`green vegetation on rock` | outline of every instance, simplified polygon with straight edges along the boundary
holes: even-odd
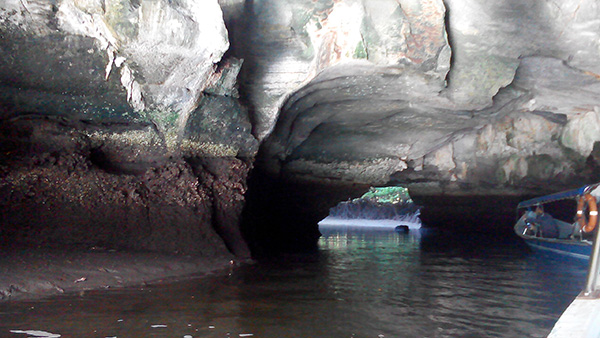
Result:
[[[364,45],[363,41],[359,41],[359,42],[356,47],[354,54],[354,58],[359,59],[366,59],[368,58],[368,54],[365,46]]]
[[[392,186],[388,187],[378,187],[380,188],[373,187],[359,199],[365,199],[370,200],[377,203],[389,203],[393,204],[398,203],[412,202],[407,188],[396,186]]]

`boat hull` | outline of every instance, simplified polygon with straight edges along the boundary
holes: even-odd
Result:
[[[525,241],[530,248],[537,251],[542,251],[548,253],[553,253],[565,257],[570,257],[588,261],[592,251],[593,242],[586,240],[579,240],[572,237],[574,236],[565,236],[566,238],[549,238],[536,236],[527,234],[527,224],[527,219],[525,215],[518,220],[514,228],[515,233]],[[564,222],[560,222],[564,227],[572,228],[572,226]],[[569,234],[571,231],[567,231]]]
[[[568,240],[563,240],[540,238],[536,238],[521,236],[532,249],[557,254],[582,260],[589,260],[592,250],[592,242],[575,242]]]

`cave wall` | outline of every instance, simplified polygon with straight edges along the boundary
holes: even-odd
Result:
[[[231,252],[241,257],[249,257],[249,252],[239,230],[239,218],[246,188],[246,178],[252,163],[233,157],[191,157],[172,158],[166,151],[165,142],[152,124],[96,123],[37,115],[22,115],[2,124],[0,179],[1,244],[7,246],[31,245],[57,247],[65,245],[86,248],[126,249],[209,256],[228,256]]]
[[[360,1],[319,2],[324,8],[322,13],[301,1],[291,1],[269,9],[268,15],[255,10],[257,16],[289,18],[272,25],[282,31],[286,23],[291,35],[286,37],[288,46],[293,40],[295,48],[285,47],[292,54],[312,55],[312,49],[323,41],[300,44],[303,36],[300,32],[308,32],[311,22],[320,27],[318,36],[327,36],[327,20],[341,7],[346,14],[357,14],[336,32],[355,32],[365,40],[351,40],[348,33],[323,45],[343,51],[362,44],[366,47],[364,53],[343,54],[328,59],[322,71],[314,75],[307,74],[301,86],[289,91],[281,103],[279,117],[263,146],[266,165],[276,174],[323,177],[381,185],[390,184],[409,184],[415,194],[463,194],[469,190],[473,193],[519,193],[547,187],[549,182],[563,188],[594,178],[587,162],[598,136],[597,18],[599,14],[596,2],[501,1],[481,3],[470,1],[379,1],[372,6]],[[393,47],[371,24],[374,20],[380,25],[404,27],[395,41],[405,43],[395,53],[385,52],[386,58],[381,57],[382,48]],[[311,9],[328,17],[309,16],[301,30],[293,19],[299,13],[313,13]],[[278,68],[296,62],[287,58],[277,61]],[[250,31],[259,39],[272,30]],[[320,63],[315,56],[311,62]]]
[[[268,1],[258,1],[250,10],[263,27],[248,31],[248,40],[271,41],[269,34],[276,34],[283,42],[257,47],[274,59],[266,66],[249,58],[250,67],[274,71],[265,76],[259,71],[241,78],[246,82],[261,81],[263,87],[272,88],[283,83],[288,86],[279,105],[277,122],[261,128],[273,130],[263,143],[264,164],[275,175],[330,178],[376,185],[405,184],[416,194],[520,194],[572,187],[595,179],[592,150],[598,139],[598,76],[597,29],[598,5],[593,1],[569,1],[558,4],[546,1],[501,1],[480,3],[472,1],[366,1],[318,2],[319,6],[291,0],[271,7]],[[277,69],[293,70],[301,56],[320,72],[296,74],[302,81],[283,82],[291,77]],[[256,121],[267,121],[272,101],[254,96],[255,114],[266,115]],[[339,10],[348,21],[335,21],[336,37],[331,39],[330,28]],[[321,48],[336,49],[322,60]],[[272,99],[283,96],[260,91]]]
[[[232,57],[222,58],[230,45],[221,7],[216,0],[199,2],[143,1],[24,1],[2,0],[0,4],[0,192],[0,242],[7,247],[14,245],[100,247],[210,256],[250,256],[239,227],[247,176],[258,148],[246,108],[240,102],[236,83],[243,61]],[[224,8],[235,11],[236,1],[223,1]]]
[[[35,0],[29,1],[1,0],[0,5],[0,29],[2,36],[0,63],[2,115],[18,114],[22,112],[71,116],[90,119],[113,119],[136,118],[153,122],[166,137],[168,147],[177,148],[190,118],[199,107],[206,96],[219,96],[237,98],[236,79],[242,64],[241,60],[222,57],[230,46],[221,8],[216,0],[199,2],[185,1],[176,3],[168,1],[85,1],[65,0],[55,1]],[[229,144],[216,139],[212,143],[213,148]]]
[[[282,2],[256,1],[248,9],[249,28],[245,30],[248,72],[242,71],[241,81],[248,89],[258,135],[263,138],[259,164],[274,180],[304,182],[308,188],[318,180],[325,186],[332,180],[349,184],[407,186],[417,202],[424,205],[423,218],[431,225],[445,225],[462,220],[465,226],[487,220],[489,224],[511,227],[512,209],[520,198],[573,188],[598,180],[599,97],[598,4],[594,1],[453,1],[320,1],[313,3],[299,0]],[[312,216],[286,213],[280,222],[285,224],[304,218],[318,218],[314,208]],[[281,202],[294,204],[303,199],[295,196]]]
[[[248,254],[238,225],[245,205],[243,233],[254,249],[288,236],[298,243],[315,241],[316,222],[335,202],[355,196],[371,185],[404,185],[426,205],[441,205],[440,213],[451,214],[442,206],[448,199],[466,206],[481,196],[515,197],[569,188],[597,180],[600,163],[599,8],[594,0],[545,1],[405,0],[208,0],[204,1],[90,0],[0,0],[0,124],[3,135],[0,187],[2,191],[2,237],[32,243],[47,238],[57,242],[99,245],[105,242],[136,249],[191,252],[230,251],[243,256]],[[248,195],[246,178],[253,165],[258,167]],[[181,239],[183,250],[171,239]]]
[[[346,1],[321,0],[317,1],[305,0],[279,1],[275,0],[247,1],[242,17],[232,24],[238,37],[233,44],[245,61],[240,84],[252,108],[255,134],[261,140],[270,134],[278,118],[280,108],[286,99],[320,73],[330,67],[349,61],[363,61],[370,66],[388,66],[411,65],[429,74],[442,84],[450,65],[450,51],[444,26],[445,9],[441,1],[352,0]]]

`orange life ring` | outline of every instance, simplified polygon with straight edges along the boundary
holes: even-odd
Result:
[[[584,232],[588,233],[594,230],[598,221],[598,209],[595,197],[589,194],[586,194],[579,199],[577,207],[577,221],[581,228]],[[589,210],[589,216],[586,224],[586,217],[584,217],[584,207],[586,202]]]

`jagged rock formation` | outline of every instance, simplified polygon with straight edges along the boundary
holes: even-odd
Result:
[[[250,1],[246,8],[244,20],[241,24],[245,27],[241,41],[241,55],[247,61],[242,76],[244,88],[254,108],[256,133],[260,140],[269,134],[278,116],[280,107],[286,98],[321,72],[341,62],[352,60],[369,60],[369,65],[386,66],[412,65],[443,83],[450,64],[450,52],[444,29],[444,5],[438,1],[318,1],[268,1]]]
[[[291,176],[310,176],[336,178],[344,181],[383,185],[391,182],[408,184],[413,194],[520,193],[547,186],[549,181],[564,187],[589,178],[585,163],[599,137],[596,129],[598,84],[597,51],[594,29],[599,12],[596,3],[556,4],[542,1],[487,3],[483,4],[465,1],[378,2],[378,6],[359,6],[361,1],[347,1],[346,5],[395,13],[417,8],[412,16],[389,16],[386,20],[413,27],[437,27],[441,34],[419,36],[428,43],[412,44],[401,60],[383,63],[377,53],[371,54],[368,42],[364,53],[353,57],[354,61],[336,60],[302,87],[290,94],[282,105],[278,121],[264,147],[268,169]],[[363,32],[372,13],[351,21],[358,31]],[[444,55],[451,46],[452,63]],[[408,57],[419,54],[430,58]],[[367,62],[356,62],[362,55]],[[413,60],[429,59],[421,64]],[[443,38],[447,32],[450,44]],[[407,34],[403,41],[412,41]]]
[[[521,195],[536,194],[573,187],[600,178],[595,170],[598,166],[593,150],[598,148],[598,31],[599,7],[594,1],[570,1],[558,3],[543,1],[509,1],[493,2],[461,1],[367,1],[318,2],[320,7],[300,1],[288,1],[267,11],[253,11],[264,27],[250,32],[247,40],[261,41],[275,32],[285,42],[260,45],[259,49],[270,56],[267,66],[250,58],[246,61],[258,69],[265,69],[265,74],[255,71],[244,78],[246,82],[260,84],[261,88],[289,88],[271,94],[250,95],[263,130],[270,130],[270,105],[274,102],[280,107],[277,121],[263,145],[260,166],[268,177],[279,177],[282,181],[311,186],[318,180],[328,187],[331,179],[347,186],[401,184],[408,187],[418,203],[425,205],[423,216],[425,223],[449,223],[460,218],[465,224],[502,223],[511,217],[510,210]],[[344,38],[329,40],[328,46],[339,51],[354,50],[358,53],[337,53],[316,75],[294,72],[300,55],[310,55],[317,43],[298,43],[303,35],[294,19],[304,13],[333,13],[343,7],[348,19],[337,32]],[[391,41],[371,26],[372,22],[389,27],[405,27],[393,30],[398,53],[382,53]],[[308,200],[323,198],[318,193],[306,192],[311,198],[289,197],[288,220],[298,219],[297,205]],[[327,36],[327,27],[318,16],[309,16],[321,33],[308,36]],[[326,211],[313,204],[313,222],[326,215]],[[361,43],[350,36],[376,37]],[[319,64],[319,57],[308,58],[307,64]]]
[[[205,105],[210,105],[203,110],[213,109],[211,97],[234,98],[238,96],[234,85],[243,62],[235,59],[221,60],[229,45],[228,36],[220,7],[216,0],[199,3],[188,1],[175,3],[167,1],[87,1],[65,0],[53,2],[40,0],[24,1],[5,0],[0,3],[0,27],[3,35],[0,60],[3,114],[17,114],[23,111],[101,119],[110,118],[136,117],[154,122],[165,136],[168,148],[175,149],[182,138],[189,120]],[[233,146],[231,142],[215,139],[209,143],[215,151]],[[255,144],[240,150],[256,152]],[[220,123],[225,125],[231,122],[226,120]]]
[[[57,135],[71,135],[74,129],[85,136],[77,146],[68,146],[59,159],[73,152],[80,154],[75,171],[86,174],[101,169],[104,187],[116,187],[112,180],[147,185],[148,173],[176,170],[191,187],[197,182],[211,202],[208,208],[189,202],[197,219],[210,212],[212,227],[227,243],[239,242],[236,234],[245,177],[262,141],[246,212],[245,232],[255,250],[267,236],[315,239],[317,222],[336,201],[361,195],[371,185],[401,184],[407,186],[418,203],[424,205],[423,218],[427,224],[427,206],[449,206],[443,213],[462,212],[457,205],[469,205],[475,196],[495,196],[497,200],[560,189],[599,179],[600,103],[599,5],[593,0],[552,2],[543,0],[486,2],[471,0],[219,0],[199,1],[91,0],[0,0],[0,105],[6,141],[23,131],[28,147],[39,143],[28,139],[45,129],[36,126],[39,117],[21,120],[23,114],[63,116],[71,127],[57,129]],[[8,191],[18,186],[17,172],[60,163],[51,151],[33,152],[29,160],[8,157],[12,146],[6,146],[5,159],[13,161],[3,169],[0,186]],[[99,136],[92,136],[83,121],[92,120]],[[161,189],[174,189],[176,184],[166,179]],[[64,177],[62,169],[44,177]],[[206,201],[200,192],[194,201]],[[4,201],[10,208],[17,200]],[[233,210],[230,218],[222,211]]]
[[[44,1],[0,1],[0,124],[1,132],[0,199],[0,235],[2,244],[102,246],[198,255],[210,257],[233,254],[246,258],[250,254],[239,227],[247,176],[258,148],[246,108],[239,103],[236,82],[243,61],[233,58],[222,59],[230,44],[219,4],[215,1],[80,1],[76,0]]]

